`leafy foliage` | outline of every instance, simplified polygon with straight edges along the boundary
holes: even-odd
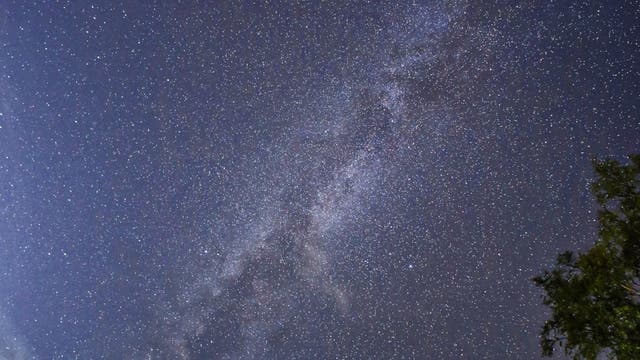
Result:
[[[550,357],[557,346],[564,348],[565,353],[575,359],[595,359],[605,353],[612,359],[640,359],[640,155],[631,155],[629,165],[622,165],[615,160],[593,161],[598,178],[591,187],[601,207],[599,214],[599,238],[592,248],[583,254],[577,255],[569,251],[559,255],[554,268],[532,280],[546,291],[543,303],[552,309],[552,317],[543,325],[541,343],[543,355]]]

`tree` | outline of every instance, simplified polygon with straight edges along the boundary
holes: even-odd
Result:
[[[536,285],[542,287],[546,293],[542,303],[550,307],[552,314],[551,319],[545,322],[541,332],[541,348],[544,356],[551,356],[556,347],[564,348],[565,354],[575,359],[595,359],[605,353],[611,359],[640,359],[640,154],[629,156],[631,162],[625,166],[614,160],[593,161],[597,179],[591,186],[600,206],[599,215],[599,240],[585,253],[578,255],[570,251],[560,254],[554,268],[533,279]]]

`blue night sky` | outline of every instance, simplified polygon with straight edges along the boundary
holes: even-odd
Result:
[[[524,1],[342,2],[194,2],[20,1],[0,1],[0,359],[539,359],[538,333],[549,312],[541,305],[542,292],[529,280],[554,263],[557,252],[585,248],[596,240],[596,205],[590,193],[592,157],[623,158],[640,149],[640,8],[635,1]]]

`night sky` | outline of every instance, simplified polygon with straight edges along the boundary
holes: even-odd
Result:
[[[529,280],[554,263],[558,251],[587,248],[596,238],[596,204],[590,193],[593,156],[621,159],[640,150],[640,5],[635,1],[509,1],[498,4],[472,1],[396,2],[161,2],[5,1],[0,2],[0,359],[539,359],[538,332],[549,313],[541,304],[542,292]]]

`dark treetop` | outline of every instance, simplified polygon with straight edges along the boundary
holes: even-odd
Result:
[[[599,239],[593,247],[578,256],[570,251],[560,254],[554,269],[534,278],[535,283],[546,291],[544,305],[549,305],[552,311],[552,318],[545,323],[542,330],[542,348],[545,355],[551,356],[556,345],[564,347],[565,353],[576,359],[595,359],[601,354],[607,354],[615,359],[640,359],[640,155],[632,155],[630,165],[622,165],[614,160],[595,162],[595,169],[599,179],[592,186],[598,202],[602,207],[599,213]]]

